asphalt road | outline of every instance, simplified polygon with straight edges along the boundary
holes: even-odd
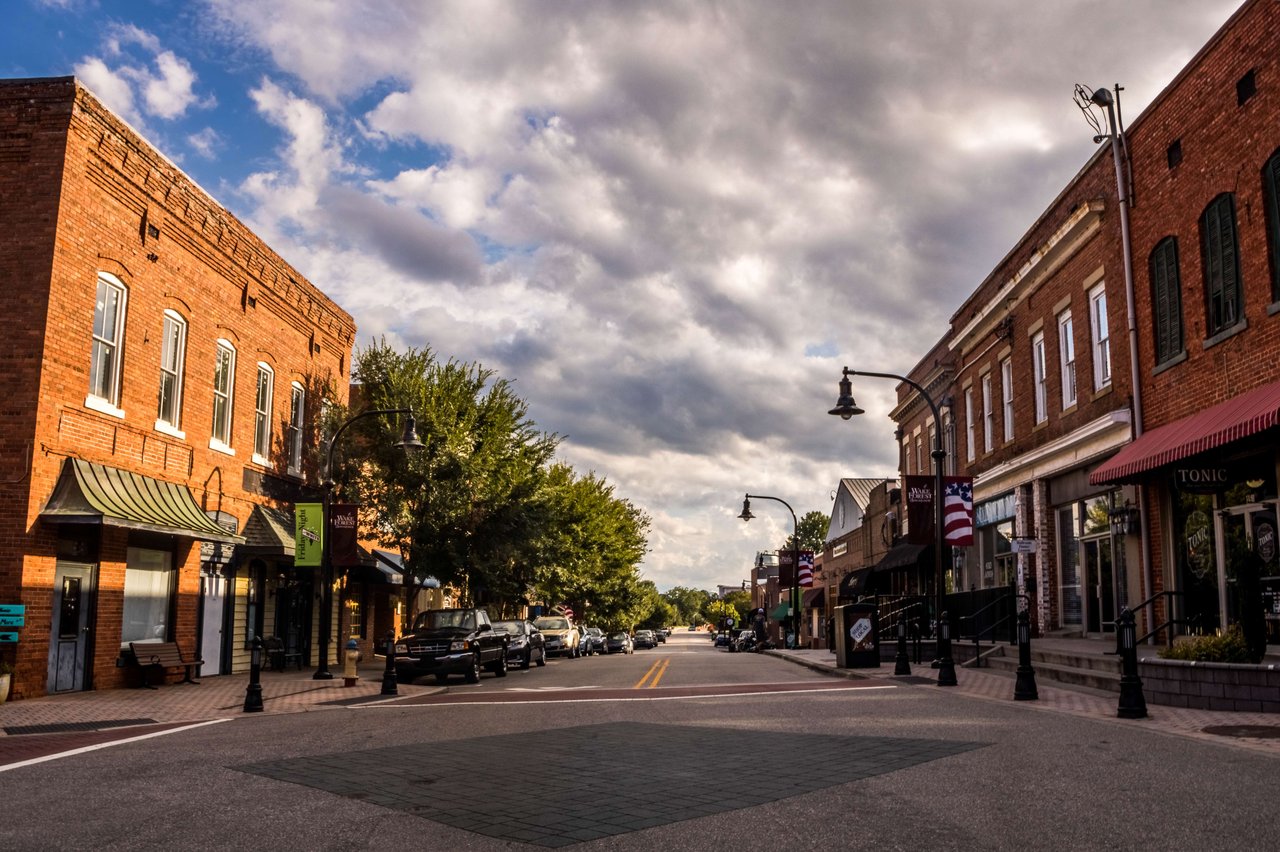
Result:
[[[993,849],[1252,849],[1273,847],[1280,763],[1265,755],[1124,725],[958,696],[940,688],[830,679],[775,658],[713,650],[707,637],[674,635],[668,644],[627,656],[555,660],[545,668],[450,687],[445,695],[379,706],[238,719],[25,767],[0,775],[0,849],[359,849],[496,850],[579,847],[592,850]]]

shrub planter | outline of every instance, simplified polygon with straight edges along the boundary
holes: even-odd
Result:
[[[1146,701],[1151,704],[1199,709],[1275,713],[1280,713],[1280,667],[1273,664],[1260,665],[1173,660],[1152,657],[1139,659],[1139,672]]]

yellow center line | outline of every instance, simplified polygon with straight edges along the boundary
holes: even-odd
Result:
[[[653,687],[661,676],[661,672],[654,674],[661,668],[665,670],[664,663],[669,663],[669,658],[663,658],[655,661],[642,678],[637,683],[633,688],[637,689],[644,688],[647,681],[653,676],[653,682],[649,684],[649,688]]]
[[[649,684],[648,688],[652,688],[656,687],[659,681],[665,673],[670,662],[670,658],[663,658],[661,661],[661,666],[657,671]]]

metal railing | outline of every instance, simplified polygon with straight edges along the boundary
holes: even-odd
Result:
[[[973,667],[981,667],[982,663],[980,644],[983,636],[990,635],[992,644],[996,642],[995,631],[1006,624],[1009,630],[1008,642],[1012,645],[1017,643],[1017,624],[1016,620],[1017,606],[1010,602],[1026,598],[1029,606],[1029,597],[1024,594],[1015,594],[1010,587],[1009,594],[994,599],[976,611],[958,618],[960,625],[957,638],[964,638],[972,636],[974,646]],[[969,631],[965,632],[967,624]],[[990,609],[992,614],[987,614]]]
[[[1173,647],[1175,635],[1173,629],[1176,625],[1191,628],[1198,628],[1201,623],[1202,616],[1197,613],[1185,618],[1176,618],[1172,616],[1175,597],[1184,598],[1185,593],[1175,590],[1166,590],[1154,594],[1142,602],[1126,607],[1131,613],[1140,611],[1162,598],[1166,599],[1165,611],[1167,617],[1165,621],[1157,625],[1141,636],[1136,639],[1136,644],[1140,644],[1164,630],[1166,646]],[[1155,622],[1155,608],[1151,607],[1148,622]]]

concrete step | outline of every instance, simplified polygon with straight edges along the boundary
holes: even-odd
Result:
[[[1039,657],[1032,642],[1032,667],[1038,680],[1043,678],[1061,683],[1110,692],[1119,693],[1120,689],[1119,661],[1117,657],[1090,657],[1085,655],[1045,653]],[[982,656],[983,666],[993,670],[1015,673],[1018,666],[1017,651],[1014,647],[1010,653],[1006,645]]]

